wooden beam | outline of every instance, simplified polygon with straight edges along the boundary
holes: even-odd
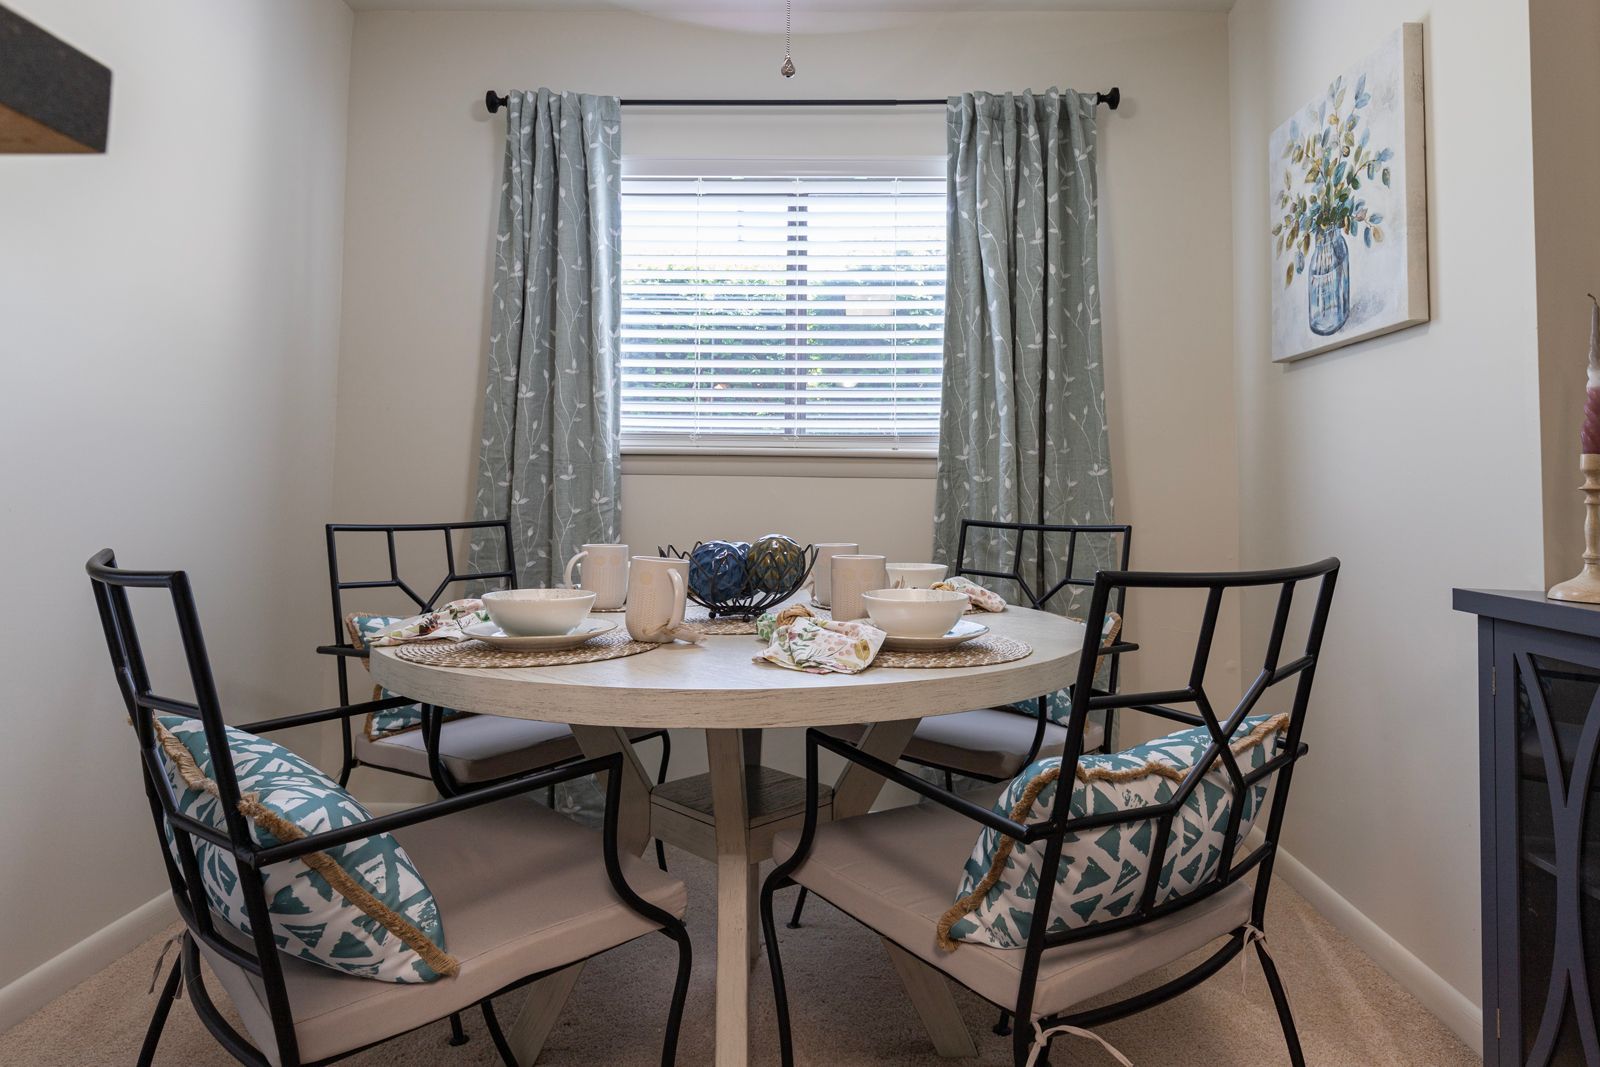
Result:
[[[111,70],[3,6],[0,6],[0,154],[104,153],[107,144],[110,102]]]

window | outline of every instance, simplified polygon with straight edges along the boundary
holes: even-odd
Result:
[[[928,449],[936,442],[940,401],[945,273],[945,184],[943,178],[689,177],[625,177],[622,196],[622,431],[626,447],[682,446],[741,448]]]

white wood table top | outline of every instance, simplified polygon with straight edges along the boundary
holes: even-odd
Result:
[[[597,662],[521,668],[446,668],[401,660],[395,646],[374,648],[369,662],[375,679],[390,691],[437,705],[478,712],[583,725],[664,728],[749,728],[833,725],[918,718],[1020,701],[1072,684],[1084,637],[1084,625],[1052,614],[1013,606],[1000,613],[973,615],[998,635],[1022,640],[1034,649],[1028,657],[1002,664],[947,668],[871,668],[857,675],[803,673],[752,660],[763,646],[751,636],[710,636],[703,645],[671,644],[638,655]]]

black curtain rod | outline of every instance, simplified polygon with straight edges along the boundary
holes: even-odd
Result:
[[[624,99],[619,102],[623,107],[871,107],[944,106],[948,101],[942,98],[936,99]],[[1122,99],[1119,86],[1108,90],[1095,94],[1096,103],[1105,105],[1111,110],[1117,110]],[[492,114],[508,104],[508,98],[489,89],[485,96],[486,109]]]

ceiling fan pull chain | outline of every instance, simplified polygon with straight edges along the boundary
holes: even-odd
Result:
[[[792,78],[796,72],[796,68],[792,58],[792,0],[786,0],[785,21],[785,57],[780,69],[781,74],[786,78]]]

